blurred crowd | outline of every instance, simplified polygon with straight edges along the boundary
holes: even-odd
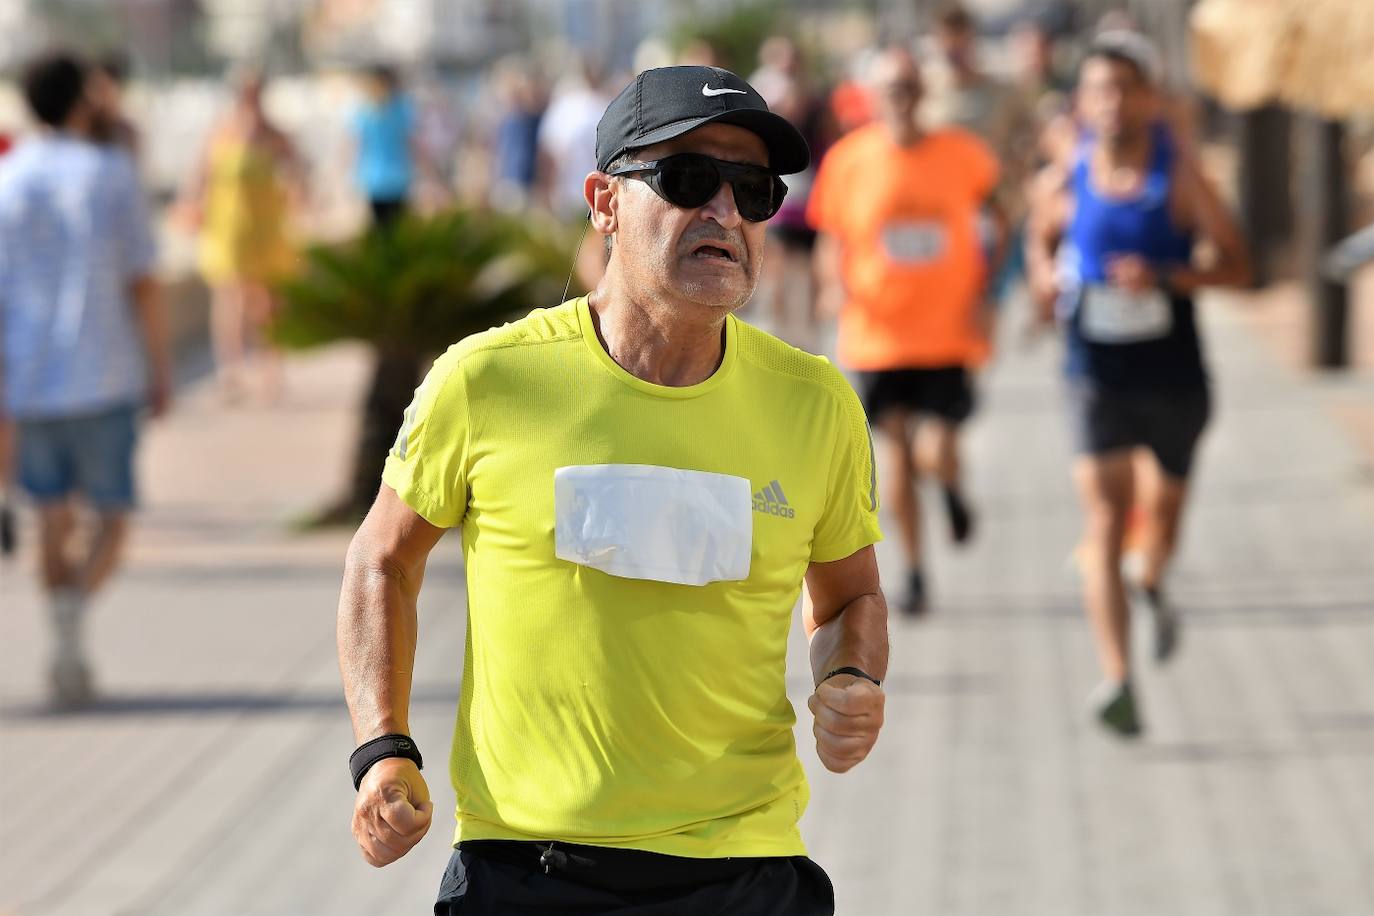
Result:
[[[382,226],[409,209],[430,213],[456,202],[508,211],[536,210],[573,223],[585,213],[582,180],[592,169],[595,126],[608,101],[634,74],[629,70],[612,71],[590,57],[565,53],[555,65],[525,54],[499,60],[464,100],[425,77],[411,87],[402,69],[381,63],[356,73],[347,150],[328,150],[345,162],[321,163],[317,143],[298,144],[290,128],[270,115],[271,74],[253,65],[237,65],[223,77],[228,103],[208,131],[169,211],[174,228],[197,238],[197,266],[213,292],[215,353],[226,400],[242,397],[247,354],[262,354],[260,390],[273,399],[281,382],[266,330],[272,313],[271,288],[292,266],[297,250],[321,225],[311,208],[339,189],[319,187],[344,168],[353,173],[353,189],[371,223]],[[1012,227],[1024,219],[1033,174],[1044,162],[1067,159],[1074,140],[1068,112],[1072,54],[1087,36],[1055,33],[1032,15],[995,37],[983,36],[971,14],[954,4],[933,17],[932,28],[908,42],[921,64],[920,119],[929,126],[959,125],[986,141],[1002,166],[998,200]],[[803,346],[816,347],[821,313],[809,261],[815,233],[804,215],[815,166],[839,137],[875,119],[870,75],[879,47],[839,57],[784,34],[763,40],[753,72],[743,73],[772,107],[802,129],[814,152],[813,169],[788,179],[788,199],[770,225],[775,255],[757,299],[757,311],[773,330]],[[95,118],[89,139],[140,157],[140,128],[124,110],[123,92],[132,70],[129,59],[112,54],[84,61]],[[635,67],[685,63],[724,66],[722,52],[698,39],[671,53],[658,42],[645,42]],[[1018,247],[1010,244],[993,292],[1001,298],[1022,271]],[[600,268],[592,252],[579,260],[577,276],[584,289],[594,286]],[[25,137],[26,129],[0,124],[0,155]],[[1115,12],[1100,27],[1113,30],[1133,25]]]
[[[753,71],[740,74],[808,139],[812,167],[786,179],[787,192],[769,226],[764,272],[747,316],[797,346],[823,353],[838,321],[840,362],[857,375],[871,423],[895,470],[884,485],[908,566],[902,606],[916,616],[927,607],[914,482],[926,475],[939,484],[955,543],[971,539],[975,518],[961,484],[957,431],[974,408],[972,377],[989,357],[1002,304],[1025,303],[1023,327],[1033,330],[1064,317],[1065,283],[1059,240],[1085,231],[1066,211],[1066,189],[1082,190],[1083,168],[1105,169],[1104,185],[1125,175],[1122,196],[1100,201],[1105,214],[1154,180],[1192,172],[1197,146],[1190,107],[1162,88],[1158,55],[1129,19],[1116,12],[1087,34],[1058,34],[1033,16],[988,37],[968,10],[944,6],[923,34],[834,58],[794,36],[776,34],[761,42]],[[134,125],[122,106],[128,63],[51,53],[31,63],[22,86],[36,125],[30,135],[4,138],[0,172],[0,296],[4,296],[5,411],[21,429],[6,420],[0,448],[0,487],[22,472],[27,489],[94,494],[100,522],[95,538],[69,544],[75,520],[64,510],[44,519],[45,578],[60,636],[53,684],[60,700],[81,701],[91,689],[77,634],[86,601],[113,568],[133,495],[129,469],[85,468],[76,456],[102,435],[127,466],[135,411],[147,389],[160,411],[171,397],[169,343],[158,294],[151,221],[137,185],[145,134],[159,125]],[[361,230],[385,232],[412,213],[430,214],[455,205],[522,213],[576,226],[588,214],[583,182],[595,169],[596,126],[611,99],[634,75],[581,56],[550,63],[522,55],[497,62],[465,104],[380,63],[355,74],[356,104],[346,113],[347,159]],[[173,230],[196,239],[196,266],[211,294],[211,334],[220,394],[227,405],[282,397],[281,363],[272,335],[278,285],[297,269],[327,169],[270,109],[271,74],[242,65],[226,75],[228,102],[210,127],[166,212]],[[1108,250],[1102,278],[1083,262],[1069,265],[1079,288],[1102,282],[1135,293],[1149,267]],[[1118,643],[1122,583],[1101,585],[1105,672],[1118,687],[1126,681]],[[635,69],[679,63],[724,65],[723,51],[699,39],[672,53],[646,44]],[[1090,46],[1103,62],[1097,108],[1072,105],[1077,59]],[[1143,162],[1097,155],[1090,142],[1116,134],[1158,139]],[[1107,540],[1122,537],[1130,497],[1085,490],[1085,507],[1110,519]],[[609,254],[601,244],[582,244],[573,269],[581,289],[594,289]],[[83,296],[130,301],[118,319],[82,320]],[[1227,246],[1229,230],[1213,213],[1174,215]],[[1182,242],[1141,214],[1110,217],[1140,228],[1142,246],[1162,232],[1175,254]],[[74,353],[83,371],[34,368],[34,352]],[[1144,586],[1156,592],[1173,535],[1156,545]],[[1098,413],[1117,406],[1082,402],[1084,436],[1105,436]],[[1175,449],[1185,453],[1164,476],[1181,481],[1200,425]],[[1243,282],[1244,268],[1230,265],[1198,282]],[[1097,372],[1098,341],[1084,340],[1081,373]],[[66,324],[40,317],[47,303],[72,308]],[[1120,548],[1103,542],[1101,554],[1114,567]],[[1089,455],[1112,445],[1094,439],[1084,446]],[[7,495],[2,533],[12,539]],[[1079,255],[1100,240],[1077,238]]]

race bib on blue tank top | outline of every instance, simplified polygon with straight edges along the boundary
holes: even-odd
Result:
[[[1079,307],[1079,327],[1083,338],[1089,342],[1101,344],[1130,344],[1162,339],[1169,336],[1173,328],[1173,315],[1170,301],[1163,291],[1155,289],[1142,292],[1134,292],[1113,286],[1090,285],[1084,288]]]

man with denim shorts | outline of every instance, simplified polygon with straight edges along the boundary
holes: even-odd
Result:
[[[51,682],[53,700],[61,706],[80,705],[93,697],[90,671],[81,646],[79,630],[89,601],[116,567],[135,499],[133,460],[140,409],[149,404],[156,416],[165,410],[170,392],[170,363],[158,289],[153,277],[155,250],[135,168],[126,153],[91,142],[92,111],[85,95],[86,65],[72,56],[52,52],[34,61],[23,76],[24,95],[41,130],[7,157],[0,169],[0,325],[3,329],[5,412],[17,422],[19,482],[39,507],[42,581],[55,630]],[[78,501],[94,511],[96,527],[89,537],[78,537]]]

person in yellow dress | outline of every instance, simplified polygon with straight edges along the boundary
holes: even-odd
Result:
[[[224,399],[234,401],[241,397],[249,348],[257,350],[262,395],[272,401],[279,397],[281,384],[280,359],[267,333],[275,311],[271,285],[293,270],[296,257],[290,234],[291,203],[304,186],[302,164],[288,136],[272,122],[261,104],[265,81],[257,71],[247,71],[237,76],[234,104],[212,129],[191,196],[191,215],[200,228],[199,267],[212,293],[211,331],[218,376]]]

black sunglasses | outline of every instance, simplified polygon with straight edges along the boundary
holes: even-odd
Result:
[[[678,207],[692,209],[703,206],[713,198],[723,181],[731,184],[736,205],[741,216],[751,222],[766,221],[776,214],[786,194],[787,186],[778,175],[761,166],[729,162],[694,153],[684,153],[653,161],[631,164],[607,173],[612,176],[634,176],[646,182],[661,198]]]

